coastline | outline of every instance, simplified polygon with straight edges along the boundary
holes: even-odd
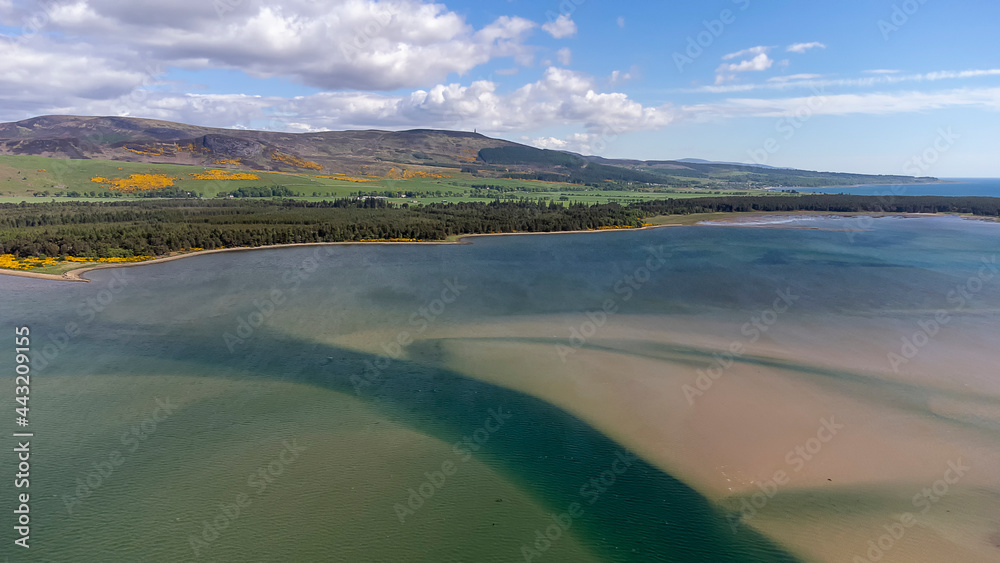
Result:
[[[134,267],[157,263],[162,263],[190,257],[225,252],[234,252],[297,247],[346,245],[451,245],[472,244],[471,239],[478,237],[602,233],[617,232],[631,232],[673,227],[696,226],[705,221],[739,224],[736,219],[770,216],[795,215],[821,215],[841,217],[861,216],[882,217],[894,216],[915,218],[947,216],[953,216],[974,220],[998,220],[987,217],[977,217],[958,214],[938,213],[893,213],[806,211],[778,211],[772,212],[756,211],[754,212],[726,212],[650,217],[649,219],[671,219],[671,221],[636,228],[537,232],[481,233],[458,235],[453,240],[414,242],[361,242],[353,241],[331,242],[295,243],[254,247],[243,247],[203,250],[165,256],[141,262],[91,265],[73,269],[60,274],[50,274],[26,271],[0,269],[0,275],[6,275],[56,281],[79,282],[91,282],[82,275],[97,270],[113,268]]]
[[[234,252],[297,247],[349,245],[450,245],[473,244],[465,240],[476,237],[569,234],[598,233],[622,231],[635,231],[666,227],[691,226],[696,223],[686,223],[652,225],[638,228],[539,232],[493,233],[478,233],[458,236],[455,240],[411,242],[361,242],[353,241],[331,242],[297,243],[251,247],[241,247],[203,250],[161,257],[145,261],[124,263],[91,265],[73,269],[61,274],[50,274],[16,270],[0,269],[0,275],[8,275],[57,281],[82,282],[90,283],[89,279],[84,278],[83,274],[97,270],[114,268],[133,267],[166,262],[196,256],[225,252]]]
[[[952,180],[940,180],[929,182],[914,182],[902,184],[890,184],[886,183],[870,184],[837,185],[829,186],[819,186],[805,187],[801,186],[787,187],[769,187],[763,189],[769,191],[798,190],[822,189],[853,188],[876,186],[918,186],[929,185],[952,184],[962,184],[963,182]]]

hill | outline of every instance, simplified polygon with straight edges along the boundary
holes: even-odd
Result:
[[[467,132],[418,130],[396,132],[376,131],[334,131],[296,134],[276,132],[211,128],[149,119],[116,117],[44,116],[13,123],[0,124],[0,154],[41,156],[72,159],[93,159],[205,166],[218,165],[264,171],[333,171],[347,174],[378,173],[386,171],[395,164],[455,168],[475,162],[480,149],[507,146],[513,143]]]
[[[406,169],[429,173],[462,173],[483,178],[503,178],[584,184],[622,190],[641,190],[650,187],[754,189],[764,187],[804,187],[931,182],[937,179],[821,172],[699,161],[693,159],[653,161],[612,159],[541,149],[469,132],[420,129],[396,132],[371,130],[294,133],[212,128],[150,119],[117,117],[45,116],[0,125],[0,155],[40,156],[49,158],[199,166],[261,172],[360,175],[385,178]]]

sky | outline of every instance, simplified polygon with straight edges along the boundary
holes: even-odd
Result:
[[[696,158],[828,171],[948,177],[1000,177],[1000,3],[990,0],[845,0],[830,2],[779,0],[639,1],[575,0],[458,0],[436,3],[414,0],[171,0],[0,0],[0,122],[52,114],[137,116],[219,127],[302,132],[351,129],[401,130],[419,128],[466,130],[536,146],[615,158],[660,159]]]

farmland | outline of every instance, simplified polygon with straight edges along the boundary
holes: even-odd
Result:
[[[541,198],[567,204],[574,202],[593,204],[613,202],[626,203],[665,198],[703,197],[709,195],[761,195],[769,193],[763,190],[716,190],[650,187],[643,185],[627,190],[553,182],[500,178],[482,178],[451,168],[392,169],[384,176],[349,176],[313,171],[296,173],[286,172],[246,171],[231,168],[84,159],[63,159],[35,156],[0,155],[0,202],[67,200],[94,201],[140,195],[141,190],[114,189],[115,181],[125,182],[129,177],[148,178],[153,187],[163,187],[151,181],[161,178],[173,179],[170,185],[195,197],[213,198],[239,189],[266,186],[282,186],[293,192],[296,199],[318,201],[362,195],[385,197],[396,203],[425,204],[445,201],[452,202],[490,201],[497,199]]]

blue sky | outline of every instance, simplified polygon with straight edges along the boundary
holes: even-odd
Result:
[[[445,2],[349,0],[178,0],[174,3],[104,0],[0,1],[0,120],[11,121],[43,114],[133,115],[215,126],[298,131],[359,128],[402,129],[421,127],[472,130],[537,146],[619,157],[651,159],[700,158],[824,170],[956,177],[999,176],[1000,42],[995,38],[1000,6],[989,1],[853,0],[834,2],[723,0],[692,2],[609,2],[597,0]]]

